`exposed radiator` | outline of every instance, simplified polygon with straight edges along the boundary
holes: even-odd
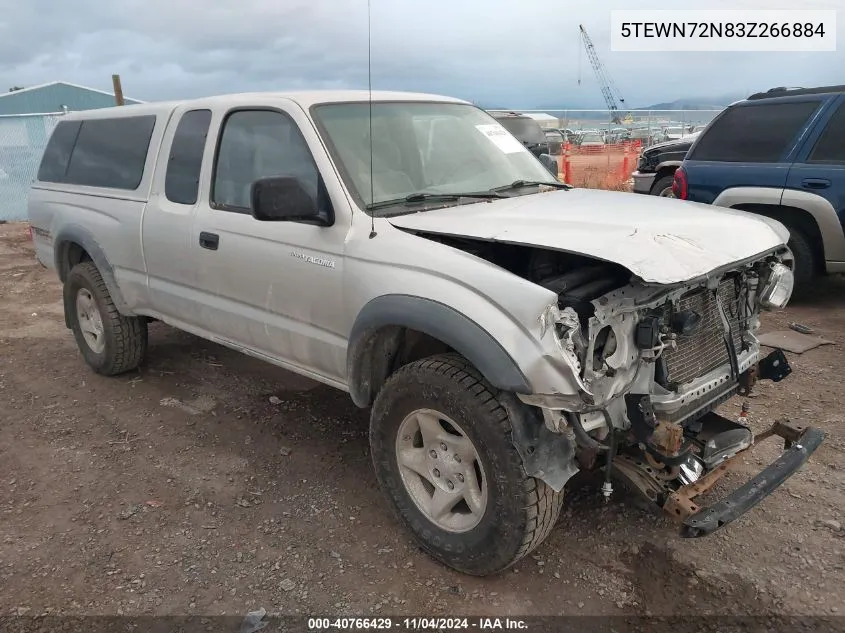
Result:
[[[712,290],[698,289],[686,294],[679,300],[678,311],[693,310],[701,316],[701,321],[693,334],[686,336],[677,336],[677,349],[665,351],[663,355],[667,372],[667,382],[675,384],[685,384],[721,366],[730,363],[724,340],[723,325]],[[734,278],[726,278],[719,284],[718,293],[733,331],[734,344],[738,353],[741,351],[740,310],[737,288]]]

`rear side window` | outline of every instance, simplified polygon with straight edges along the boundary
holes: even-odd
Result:
[[[156,120],[154,115],[106,119],[92,119],[83,121],[70,160],[63,182],[70,184],[128,190],[135,190],[142,180],[149,144]]]
[[[71,154],[81,125],[80,121],[60,121],[55,128],[46,146],[39,169],[37,177],[40,182],[62,182],[66,172]]]
[[[826,126],[816,144],[808,160],[809,163],[836,163],[841,164],[845,163],[845,103],[843,103],[833,115]]]
[[[165,180],[165,194],[167,199],[174,203],[192,205],[197,202],[199,181],[203,155],[211,117],[211,110],[193,110],[185,113],[180,120],[176,129],[170,151]]]
[[[819,106],[819,101],[803,102],[758,104],[735,107],[724,113],[699,140],[690,157],[692,160],[738,162],[777,162],[789,148],[802,127]]]

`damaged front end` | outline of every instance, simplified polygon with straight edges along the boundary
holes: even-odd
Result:
[[[762,359],[757,337],[760,310],[784,307],[792,292],[792,273],[783,261],[790,254],[785,250],[711,274],[705,280],[669,286],[651,285],[630,280],[620,283],[619,276],[589,276],[580,271],[546,280],[542,285],[558,293],[558,303],[548,306],[538,319],[541,339],[550,340],[577,383],[577,393],[520,395],[523,402],[540,409],[548,432],[569,437],[576,449],[573,458],[580,469],[605,468],[604,496],[609,497],[617,480],[684,522],[687,537],[708,534],[753,506],[803,464],[823,439],[820,431],[779,422],[756,439],[742,416],[736,422],[714,413],[716,408],[734,395],[748,395],[757,380],[781,381],[791,371],[784,353],[777,349]],[[772,434],[780,436],[791,446],[775,463],[720,504],[704,511],[693,500],[711,488],[742,452]]]

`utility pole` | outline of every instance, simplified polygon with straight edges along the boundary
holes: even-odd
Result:
[[[112,77],[113,87],[116,104],[117,106],[121,106],[125,105],[124,100],[120,77],[119,74],[113,74]]]

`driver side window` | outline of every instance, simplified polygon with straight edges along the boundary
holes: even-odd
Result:
[[[218,146],[212,188],[211,201],[214,208],[241,213],[249,213],[251,205],[251,186],[257,180],[268,177],[281,176],[297,177],[306,189],[317,201],[319,188],[319,173],[308,146],[297,125],[289,116],[279,111],[267,110],[238,110],[231,113],[224,122]]]

